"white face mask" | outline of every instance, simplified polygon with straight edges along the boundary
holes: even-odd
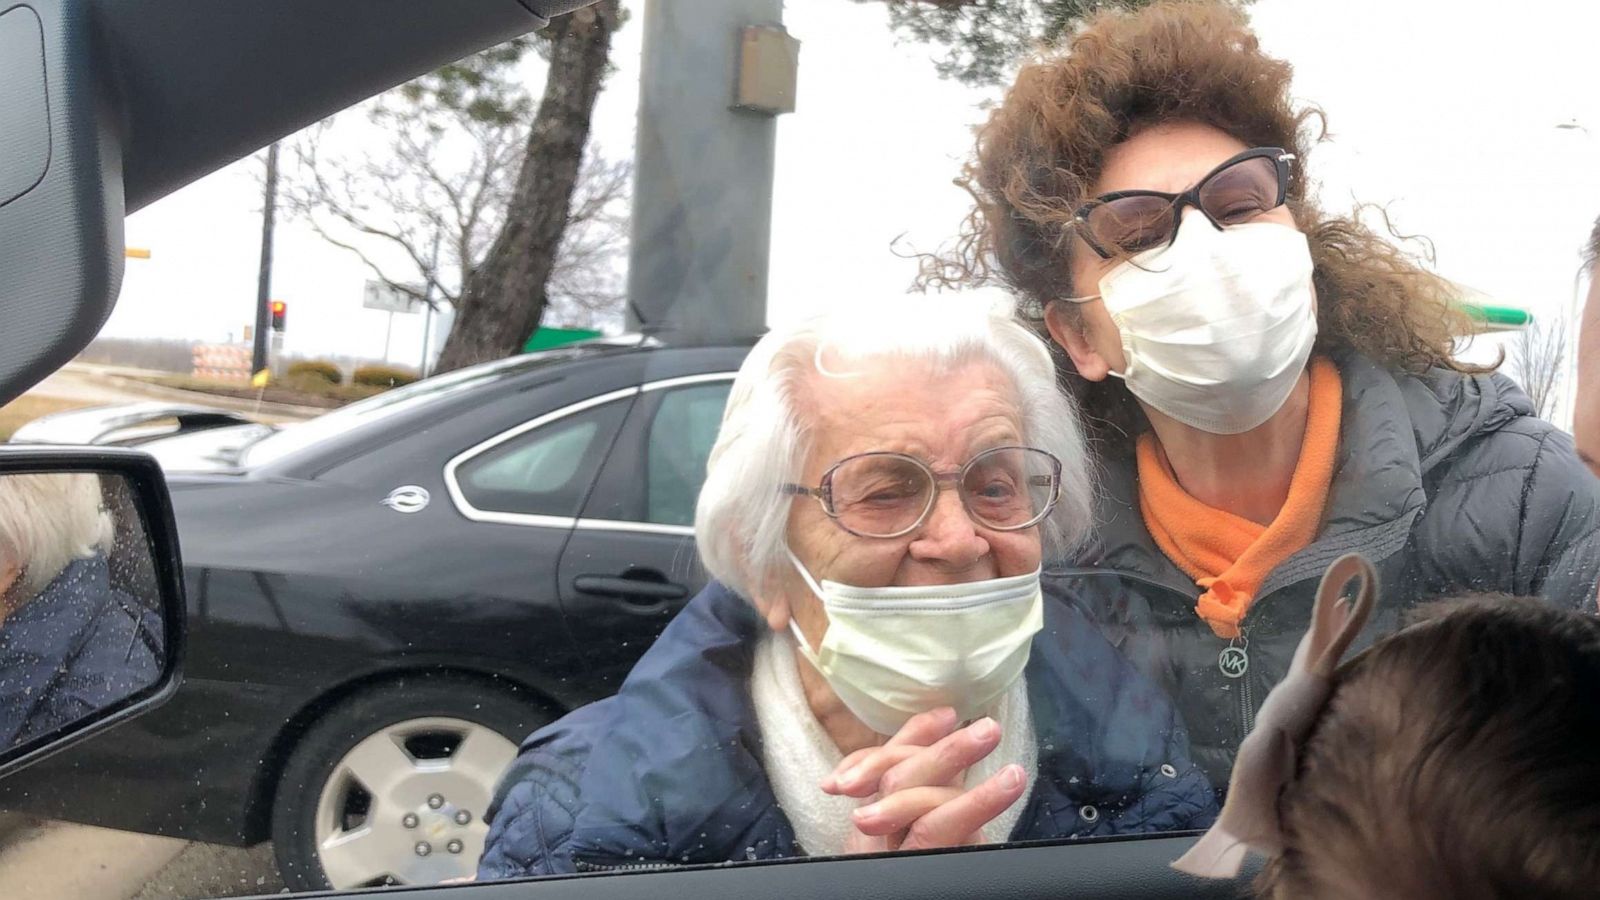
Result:
[[[1099,282],[1100,296],[1120,332],[1128,369],[1119,376],[1138,399],[1174,419],[1212,434],[1237,434],[1262,425],[1283,406],[1305,368],[1317,333],[1309,244],[1303,234],[1282,224],[1245,223],[1218,230],[1203,215],[1186,216],[1173,244],[1136,255],[1107,273]]]
[[[822,603],[830,623],[819,649],[813,651],[791,616],[790,625],[803,656],[821,673],[846,707],[876,733],[895,735],[911,716],[943,706],[953,706],[962,721],[985,714],[1021,675],[1030,655],[1032,638],[1043,628],[1040,572],[960,584],[904,587],[864,588],[825,580],[819,585],[791,552],[792,562]]]

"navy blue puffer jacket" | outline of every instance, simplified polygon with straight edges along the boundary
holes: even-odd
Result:
[[[748,689],[755,644],[767,628],[748,602],[714,582],[687,605],[632,671],[617,695],[582,708],[530,736],[502,783],[489,813],[491,826],[479,872],[480,880],[560,873],[803,856],[792,827],[778,804],[763,768],[762,738]],[[1216,815],[1212,787],[1189,760],[1187,739],[1169,702],[1155,686],[1124,661],[1075,606],[1047,599],[1044,629],[1034,642],[1026,677],[1039,751],[1039,768],[1013,841],[1204,828]]]
[[[0,748],[8,748],[52,732],[105,708],[156,682],[161,672],[162,626],[158,615],[111,586],[107,560],[97,556],[73,561],[42,590],[0,623]]]

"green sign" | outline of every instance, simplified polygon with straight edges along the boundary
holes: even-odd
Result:
[[[550,349],[579,341],[600,337],[603,332],[587,329],[568,329],[549,327],[539,327],[524,345],[523,352],[531,352]]]
[[[1460,304],[1467,315],[1490,331],[1517,330],[1527,327],[1532,321],[1532,315],[1526,310],[1514,307],[1469,303]]]

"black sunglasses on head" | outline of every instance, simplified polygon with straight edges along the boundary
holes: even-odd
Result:
[[[1193,188],[1178,194],[1143,189],[1111,192],[1089,201],[1079,208],[1074,219],[1080,236],[1104,260],[1169,244],[1175,238],[1185,206],[1194,206],[1218,229],[1245,222],[1284,204],[1294,155],[1280,148],[1264,147],[1247,150],[1225,161],[1202,178]]]

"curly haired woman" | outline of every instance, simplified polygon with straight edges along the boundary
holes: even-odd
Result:
[[[1061,373],[1095,433],[1106,486],[1097,511],[1099,545],[1079,567],[1056,573],[1056,591],[1090,607],[1123,650],[1167,685],[1188,721],[1197,760],[1221,781],[1267,690],[1284,676],[1307,619],[1317,578],[1335,557],[1357,551],[1377,563],[1386,598],[1365,635],[1394,628],[1403,610],[1429,598],[1471,591],[1539,595],[1563,607],[1594,610],[1600,556],[1600,487],[1585,471],[1568,436],[1535,416],[1527,398],[1506,377],[1452,359],[1453,341],[1473,328],[1451,301],[1451,286],[1354,219],[1328,215],[1308,195],[1304,167],[1322,113],[1291,104],[1289,64],[1264,54],[1238,7],[1218,2],[1159,2],[1136,11],[1096,15],[1060,49],[1027,64],[981,133],[966,183],[978,201],[948,280],[996,278],[1037,309],[1062,355]]]

